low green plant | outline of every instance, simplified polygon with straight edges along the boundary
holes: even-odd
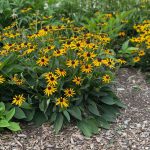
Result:
[[[15,108],[9,109],[11,110],[6,110],[5,103],[4,102],[0,102],[0,131],[1,131],[6,128],[12,131],[17,131],[21,130],[19,124],[15,122],[12,121],[13,116],[14,118],[15,112]]]
[[[28,25],[28,29],[20,28],[18,26],[19,22],[15,22],[9,26],[4,28],[0,38],[3,42],[0,53],[0,89],[2,102],[9,106],[15,110],[14,118],[20,121],[23,120],[33,122],[38,125],[48,121],[52,124],[54,124],[54,128],[57,134],[66,124],[68,124],[72,121],[74,121],[82,132],[89,137],[98,132],[99,127],[109,129],[111,122],[115,122],[115,118],[119,115],[120,108],[125,108],[125,106],[114,93],[112,89],[112,84],[115,79],[117,70],[124,64],[130,63],[129,58],[132,62],[132,51],[137,48],[129,47],[129,41],[126,41],[120,48],[118,53],[114,52],[112,41],[118,34],[124,25],[121,24],[122,19],[124,19],[128,16],[128,12],[124,12],[117,16],[112,16],[107,14],[100,15],[96,18],[91,20],[86,19],[86,23],[77,24],[75,21],[68,18],[62,18],[54,22],[49,21],[51,18],[45,16],[41,21],[36,18]]]

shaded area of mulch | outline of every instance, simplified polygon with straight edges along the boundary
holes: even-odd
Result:
[[[54,135],[52,127],[48,124],[44,124],[39,128],[35,128],[30,124],[27,129],[25,129],[21,132],[13,134],[9,132],[4,134],[0,134],[0,150],[92,150],[150,150],[150,85],[146,84],[145,78],[143,74],[137,70],[129,69],[120,69],[118,76],[118,80],[117,80],[114,88],[117,94],[128,107],[126,110],[122,110],[122,113],[116,121],[112,126],[110,130],[103,130],[105,129],[100,130],[99,134],[95,135],[91,138],[85,138],[74,125],[69,125],[71,126],[65,128],[59,135]]]

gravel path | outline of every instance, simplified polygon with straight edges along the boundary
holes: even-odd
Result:
[[[113,124],[110,130],[106,130],[102,129],[99,133],[91,138],[84,138],[77,128],[71,125],[62,131],[59,135],[55,135],[50,125],[46,124],[38,128],[34,128],[32,125],[25,129],[21,132],[14,134],[8,133],[0,134],[0,150],[150,150],[150,85],[146,84],[144,79],[144,75],[140,72],[136,70],[126,69],[121,69],[118,74],[119,79],[118,80],[115,87],[117,94],[128,106],[127,110],[122,110],[122,115],[117,119],[117,123]]]

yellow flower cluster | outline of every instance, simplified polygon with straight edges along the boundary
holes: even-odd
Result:
[[[150,20],[144,20],[142,24],[134,25],[134,29],[138,32],[139,35],[137,37],[133,37],[129,40],[132,40],[130,41],[137,44],[137,48],[138,46],[141,50],[137,52],[137,56],[133,58],[133,61],[136,62],[140,61],[141,58],[139,58],[145,55],[145,53],[146,49],[150,49]]]
[[[134,28],[139,34],[139,36],[131,39],[132,42],[137,42],[135,43],[142,44],[144,42],[146,44],[146,48],[149,49],[150,47],[150,20],[145,20],[142,24],[136,25],[135,24]]]
[[[9,27],[5,28],[4,33],[0,36],[3,41],[4,45],[0,52],[0,57],[4,57],[8,56],[13,53],[15,53],[18,60],[22,64],[26,64],[28,68],[31,64],[35,66],[33,67],[39,69],[38,76],[42,76],[44,86],[42,90],[45,96],[55,98],[54,102],[56,106],[58,105],[62,108],[68,107],[72,98],[77,96],[80,92],[79,91],[80,87],[84,86],[84,82],[90,79],[94,81],[99,79],[99,84],[107,84],[111,82],[113,73],[111,72],[115,68],[117,64],[123,64],[127,62],[122,58],[115,58],[115,52],[107,46],[111,41],[110,37],[105,33],[98,34],[89,32],[84,26],[75,26],[73,22],[67,18],[62,18],[59,25],[48,24],[44,25],[36,32],[34,32],[31,25],[29,34],[24,35],[19,29],[14,35],[13,33],[15,24]],[[26,82],[18,77],[18,75],[11,75],[14,77],[11,78],[14,83],[19,86],[27,83],[28,79],[25,79]],[[16,97],[13,98],[13,103],[20,106],[24,100],[23,96]],[[5,82],[1,75],[1,83]],[[37,22],[33,20],[33,23],[38,23],[43,21],[37,21]],[[144,55],[140,51],[140,56]],[[110,14],[105,17],[111,17]],[[28,10],[22,10],[25,12]]]

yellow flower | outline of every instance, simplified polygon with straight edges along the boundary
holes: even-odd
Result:
[[[0,76],[0,84],[4,83],[5,82],[5,78],[1,75]]]
[[[122,37],[126,36],[125,35],[125,32],[119,32],[118,35]]]
[[[113,51],[109,50],[105,50],[104,53],[110,55],[114,55]]]
[[[134,61],[135,63],[140,61],[140,57],[136,56],[138,57],[134,57],[133,59],[133,63]]]
[[[117,60],[120,64],[125,64],[127,62],[123,59],[121,58]]]
[[[24,81],[23,79],[19,79],[17,74],[16,73],[12,79],[11,78],[12,82],[13,82],[17,85],[22,85]]]
[[[140,56],[144,56],[145,55],[145,51],[144,50],[140,50],[138,54]]]
[[[103,61],[101,60],[103,59],[97,58],[98,59],[94,60],[93,61],[94,66],[98,67],[101,66]]]
[[[24,101],[25,103],[25,98],[23,97],[23,93],[22,95],[15,95],[13,98],[12,104],[14,104],[20,106],[21,106]]]
[[[66,64],[68,67],[71,67],[75,68],[79,65],[79,61],[75,59],[76,60],[68,60]]]
[[[51,77],[46,78],[47,80],[48,85],[54,85],[54,86],[58,83],[57,80],[58,77],[56,75],[52,75]]]
[[[71,88],[67,89],[64,90],[66,98],[67,97],[73,97],[73,96],[75,93],[75,91]]]
[[[106,66],[110,68],[114,68],[115,64],[114,60],[109,58],[108,58],[104,60],[103,61],[103,62]]]
[[[76,84],[79,85],[81,85],[81,83],[83,79],[80,77],[76,77],[76,75],[72,81]]]
[[[82,56],[83,56],[86,61],[89,61],[87,60],[92,59],[96,57],[96,56],[97,55],[92,52],[84,52]]]
[[[92,72],[92,65],[90,64],[86,64],[88,65],[82,65],[81,67],[81,71],[84,73],[88,73]]]
[[[48,47],[44,49],[45,54],[46,53],[54,49],[56,47],[54,46],[48,46]]]
[[[37,60],[37,64],[40,66],[47,66],[49,62],[49,59],[46,57],[44,56],[42,57]]]
[[[56,74],[60,77],[61,76],[65,77],[66,75],[66,71],[63,69],[59,69],[58,67],[55,71]]]
[[[61,97],[57,99],[56,104],[56,105],[60,105],[61,108],[67,108],[69,105],[69,101],[65,98]]]
[[[51,77],[55,75],[51,72],[47,72],[49,73],[45,73],[43,76],[46,78],[44,79],[49,79]]]
[[[111,77],[107,74],[102,77],[102,81],[106,83],[110,83],[111,79]]]
[[[65,49],[59,49],[61,50],[56,50],[53,52],[53,56],[57,57],[60,56],[64,55],[65,53]]]
[[[49,96],[56,92],[57,91],[56,87],[52,86],[47,86],[45,90],[44,89],[44,93],[48,96]]]

